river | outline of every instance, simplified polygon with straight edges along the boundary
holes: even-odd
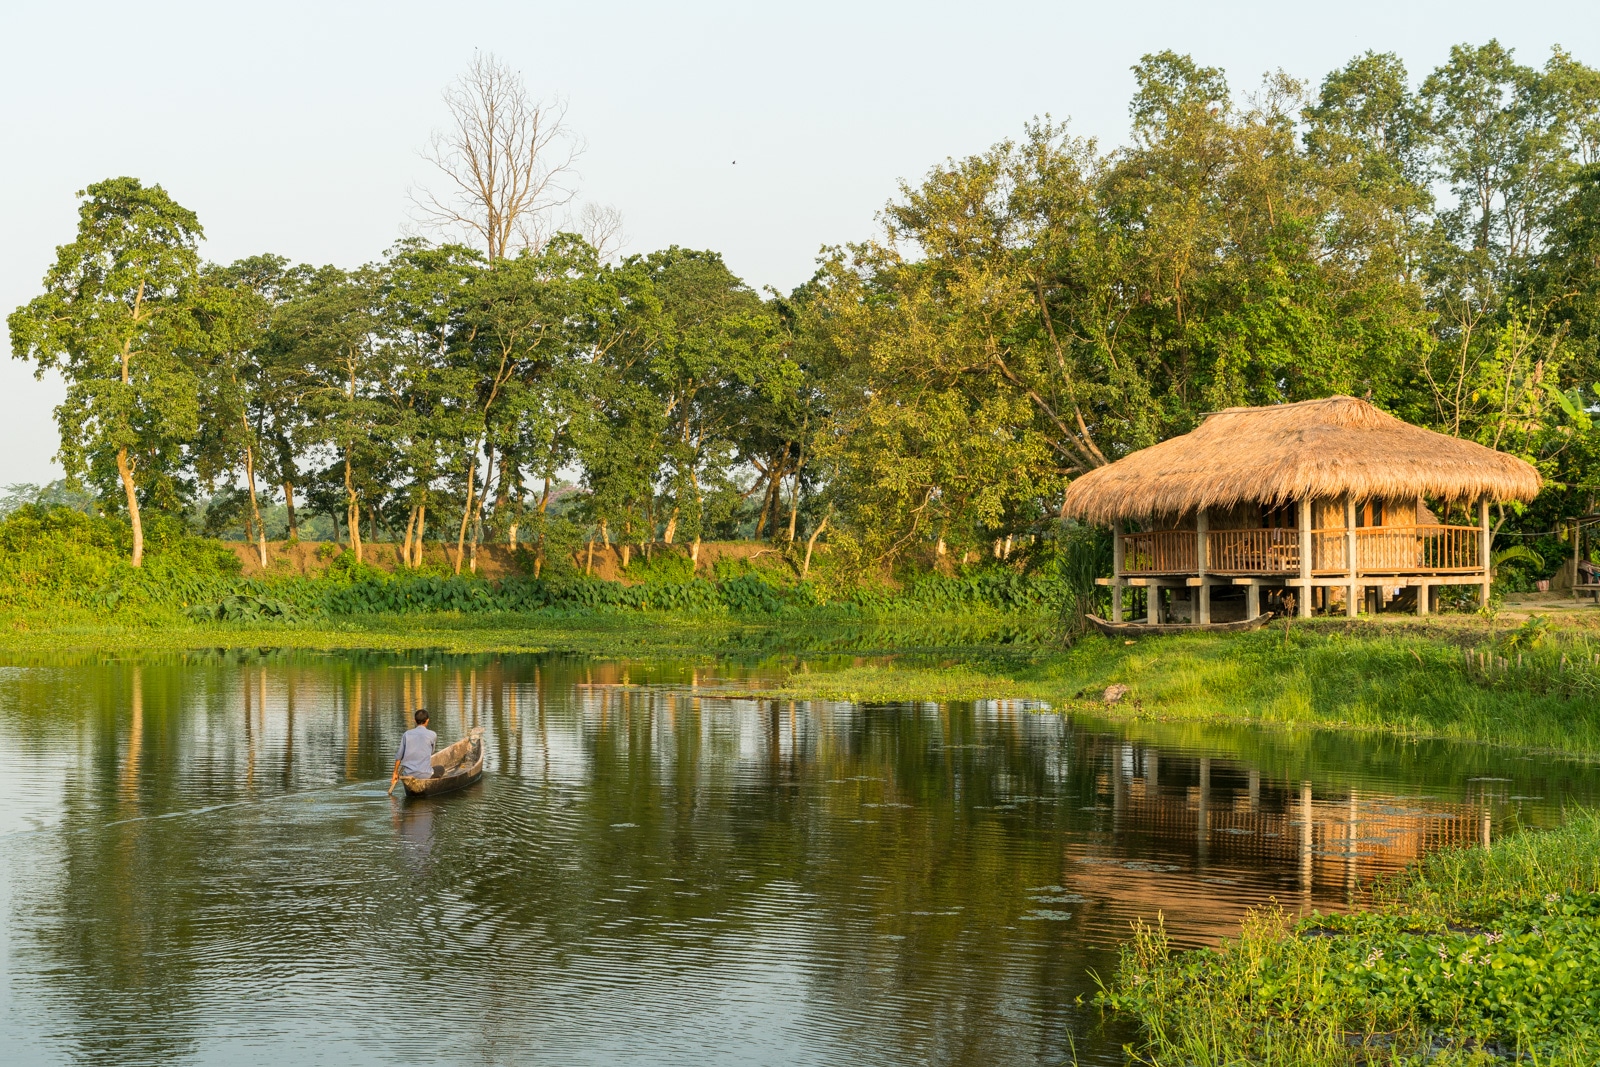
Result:
[[[573,657],[257,652],[36,661],[0,669],[0,769],[10,789],[0,812],[0,1026],[9,1065],[40,1064],[840,1064],[1119,1064],[1130,1032],[1091,1006],[1096,974],[1109,977],[1132,921],[1160,917],[1179,944],[1202,945],[1234,931],[1247,908],[1274,900],[1293,911],[1344,909],[1372,879],[1442,845],[1490,843],[1510,826],[1555,824],[1564,806],[1596,802],[1600,773],[1588,762],[1481,747],[1353,734],[1081,719],[1018,702],[872,705],[745,698],[779,669],[759,663],[604,662]],[[475,724],[485,729],[489,769],[482,784],[455,796],[415,802],[384,795],[396,741],[421,703],[445,743]]]

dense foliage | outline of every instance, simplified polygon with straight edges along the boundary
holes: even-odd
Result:
[[[393,574],[356,560],[354,552],[339,551],[319,574],[244,579],[237,556],[218,541],[194,536],[170,517],[158,515],[149,525],[149,551],[142,568],[132,568],[127,558],[130,527],[115,516],[92,516],[71,508],[24,505],[0,521],[0,607],[27,612],[86,609],[94,616],[146,614],[163,620],[177,614],[198,621],[299,621],[345,616],[430,613],[486,614],[546,611],[653,610],[773,615],[827,606],[837,613],[987,609],[1052,615],[1076,609],[1079,598],[1093,594],[1071,578],[1070,553],[1052,553],[1028,573],[990,562],[951,574],[915,574],[901,587],[821,585],[797,578],[786,565],[758,566],[739,560],[720,561],[711,580],[697,576],[690,559],[675,555],[640,561],[626,572],[627,581],[601,580],[569,566],[552,567],[539,577],[523,574],[492,581],[474,575],[422,569]]]
[[[1600,358],[1600,73],[1558,49],[1532,67],[1495,42],[1461,47],[1418,83],[1392,54],[1365,53],[1311,87],[1278,75],[1243,97],[1214,69],[1172,52],[1142,58],[1129,145],[1107,151],[1046,119],[984,153],[938,165],[885,208],[876,237],[827,251],[814,278],[790,294],[757,294],[712,252],[673,248],[609,263],[581,237],[560,233],[513,256],[407,239],[356,270],[296,265],[268,254],[220,267],[198,259],[199,221],[158,188],[120,177],[87,188],[76,242],[63,246],[40,295],[9,318],[14,355],[67,376],[60,457],[110,511],[179,513],[207,487],[223,486],[207,525],[266,541],[266,504],[283,501],[282,534],[296,535],[296,506],[324,516],[353,552],[382,530],[418,565],[424,537],[452,544],[458,572],[486,537],[530,546],[539,564],[591,538],[623,547],[750,535],[806,545],[825,533],[840,565],[881,569],[910,558],[960,564],[1010,553],[1050,530],[1074,475],[1193,426],[1208,410],[1349,392],[1409,419],[1530,458],[1550,481],[1530,510],[1498,515],[1503,535],[1529,535],[1538,551],[1508,564],[1533,576],[1555,568],[1560,520],[1595,505]]]

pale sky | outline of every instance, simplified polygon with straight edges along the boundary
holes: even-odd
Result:
[[[1124,140],[1132,66],[1143,53],[1170,48],[1227,71],[1235,90],[1248,90],[1275,67],[1312,82],[1366,49],[1398,52],[1418,81],[1456,44],[1498,38],[1535,66],[1559,43],[1587,63],[1600,65],[1600,19],[1593,0],[1291,3],[832,3],[632,3],[352,2],[56,4],[6,0],[0,8],[0,147],[0,317],[35,295],[55,247],[73,238],[77,190],[100,178],[126,174],[163,186],[203,221],[206,257],[220,262],[269,251],[302,261],[353,266],[374,258],[401,233],[408,216],[407,190],[428,178],[417,152],[445,118],[439,94],[481,47],[520,69],[534,94],[566,96],[569,122],[589,143],[580,167],[583,197],[622,211],[633,252],[676,244],[718,250],[751,285],[790,288],[812,273],[819,246],[865,238],[900,179],[915,179],[944,158],[979,151],[1048,112],[1108,148]],[[0,358],[0,485],[59,478],[52,410],[62,394],[58,381],[35,382],[29,366]]]

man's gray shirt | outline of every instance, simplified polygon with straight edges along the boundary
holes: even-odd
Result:
[[[396,758],[400,761],[403,775],[425,778],[432,776],[431,758],[435,749],[437,734],[423,725],[419,725],[403,734]]]

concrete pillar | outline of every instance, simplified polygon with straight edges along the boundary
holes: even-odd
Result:
[[[1121,521],[1117,520],[1112,524],[1113,538],[1113,572],[1111,590],[1111,604],[1112,622],[1119,623],[1123,621],[1124,566],[1125,558],[1124,529]]]
[[[1483,580],[1480,593],[1480,606],[1488,606],[1491,595],[1491,579],[1492,537],[1489,524],[1489,502],[1486,496],[1478,501],[1481,567],[1483,571]]]
[[[1433,587],[1430,583],[1425,582],[1417,586],[1417,595],[1416,614],[1421,617],[1428,614],[1431,607],[1430,600],[1432,595]]]
[[[1160,620],[1160,586],[1152,582],[1146,586],[1147,594],[1147,607],[1146,620],[1148,624],[1158,624]]]
[[[1256,619],[1260,613],[1260,586],[1253,581],[1246,588],[1246,613],[1247,619]]]
[[[1348,585],[1346,600],[1346,612],[1348,617],[1357,617],[1360,605],[1360,591],[1357,581],[1358,572],[1356,524],[1356,508],[1353,496],[1347,493],[1345,497],[1345,528]]]
[[[1206,580],[1208,565],[1208,509],[1200,508],[1196,516],[1197,558],[1197,570],[1201,583],[1198,588],[1195,609],[1192,614],[1192,621],[1201,624],[1210,624],[1210,588]]]
[[[1303,498],[1298,503],[1298,520],[1300,547],[1300,574],[1301,580],[1297,600],[1298,615],[1304,619],[1311,616],[1311,581],[1313,569],[1313,552],[1311,527],[1312,519],[1310,498]]]

